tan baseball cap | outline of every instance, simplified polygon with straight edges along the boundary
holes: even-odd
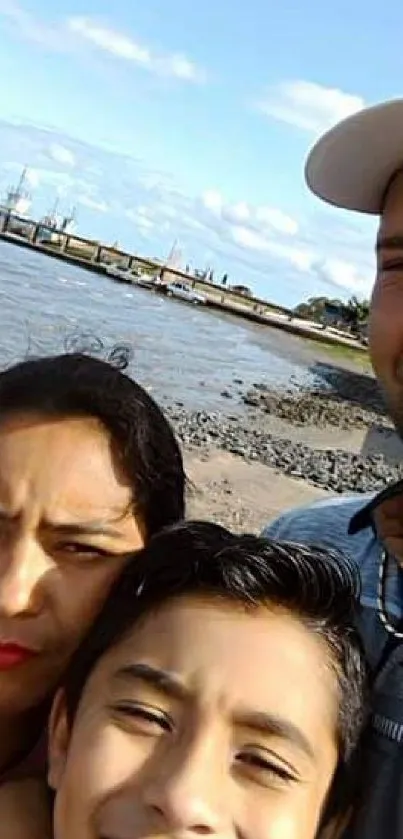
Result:
[[[311,191],[325,201],[340,208],[371,214],[380,214],[386,189],[392,177],[398,170],[403,169],[403,99],[396,99],[364,109],[345,119],[332,128],[319,139],[309,153],[305,168],[306,181]]]

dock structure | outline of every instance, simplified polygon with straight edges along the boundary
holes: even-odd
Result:
[[[153,291],[163,291],[164,286],[176,280],[188,283],[191,288],[201,292],[205,298],[207,307],[231,314],[253,322],[276,328],[324,343],[348,347],[367,353],[367,349],[359,341],[332,328],[296,317],[291,310],[256,297],[246,295],[227,286],[217,284],[206,278],[202,279],[169,264],[124,251],[116,246],[111,246],[61,230],[5,209],[0,209],[0,240],[38,252],[97,273],[107,275],[110,279],[137,285],[136,270],[159,278],[158,284],[147,286]],[[107,270],[112,266],[122,269],[122,274],[113,277]]]

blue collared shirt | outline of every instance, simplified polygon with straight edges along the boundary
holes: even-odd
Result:
[[[375,493],[363,496],[333,497],[286,512],[265,528],[262,535],[270,538],[335,549],[350,558],[358,566],[361,582],[360,608],[357,613],[357,623],[363,640],[370,665],[376,667],[385,645],[389,637],[380,620],[377,607],[377,594],[380,563],[384,546],[377,534],[372,519],[371,510],[377,497]],[[393,558],[389,563],[385,589],[385,601],[386,611],[391,622],[397,622],[403,618],[403,572]],[[351,535],[349,530],[358,513],[361,521],[359,531]],[[364,512],[369,506],[368,515]]]

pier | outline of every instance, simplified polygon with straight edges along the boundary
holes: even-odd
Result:
[[[32,250],[94,272],[105,275],[112,280],[123,282],[136,286],[137,282],[135,271],[158,277],[158,285],[149,284],[150,292],[163,292],[164,286],[176,280],[188,283],[191,288],[201,292],[205,298],[207,307],[265,325],[276,328],[323,343],[347,347],[366,353],[367,349],[359,341],[334,329],[296,317],[291,310],[253,296],[249,296],[205,279],[201,279],[164,263],[146,258],[69,232],[60,231],[43,223],[3,210],[0,214],[0,240]],[[118,278],[107,273],[110,266],[118,267],[126,273]]]

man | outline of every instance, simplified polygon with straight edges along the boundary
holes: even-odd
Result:
[[[266,529],[265,533],[271,537],[334,547],[353,557],[360,567],[362,587],[357,619],[374,674],[372,733],[368,739],[367,784],[367,816],[360,821],[354,835],[363,839],[385,835],[396,837],[403,835],[403,764],[401,746],[403,731],[403,644],[403,480],[374,496],[336,498],[287,513]],[[403,99],[366,109],[338,124],[316,143],[307,160],[306,177],[310,189],[325,201],[341,208],[380,215],[380,222],[376,248],[377,272],[372,298],[369,337],[372,362],[398,432],[403,436]]]
[[[0,373],[0,782],[45,768],[46,746],[41,740],[50,702],[72,655],[100,609],[129,552],[142,548],[149,538],[161,528],[184,517],[184,475],[181,454],[170,427],[155,403],[140,386],[108,362],[75,353],[26,361]]]
[[[346,565],[342,571],[332,554],[266,541],[253,536],[237,536],[212,523],[184,523],[156,536],[123,572],[87,638],[72,661],[65,684],[54,702],[50,725],[49,783],[55,792],[54,839],[91,839],[95,837],[131,839],[208,836],[217,839],[268,839],[310,839],[336,836],[337,825],[345,818],[354,797],[357,750],[364,717],[366,673],[358,637],[353,627],[355,576]],[[8,824],[9,836],[14,836],[14,825]]]

